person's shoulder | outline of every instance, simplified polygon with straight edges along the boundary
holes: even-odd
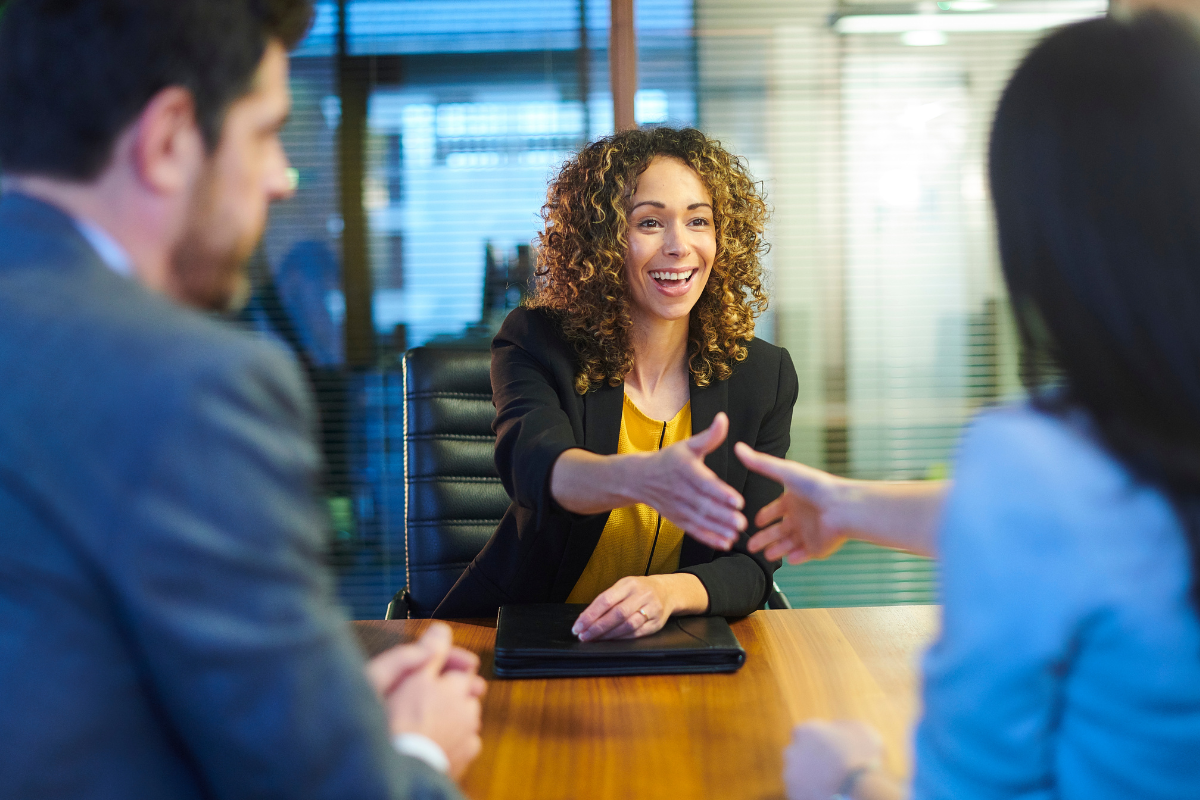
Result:
[[[793,367],[790,355],[784,347],[773,344],[759,337],[754,337],[740,342],[746,349],[746,358],[737,365],[746,371],[776,373],[790,369],[794,373]]]
[[[542,362],[564,362],[573,366],[576,360],[575,351],[565,338],[560,314],[552,309],[522,306],[510,311],[493,340],[492,347],[493,355],[499,350],[514,346],[529,353]]]
[[[563,328],[559,313],[549,308],[520,306],[509,313],[502,324],[496,338],[515,342],[538,341],[550,337],[561,339]]]
[[[772,359],[777,360],[782,357],[786,350],[761,338],[756,336],[747,340],[742,340],[741,344],[746,347],[748,353],[747,360],[754,359]]]
[[[219,397],[236,405],[278,409],[285,405],[291,413],[308,413],[304,381],[294,358],[279,345],[230,322],[180,306],[131,284],[126,292],[117,292],[108,311],[92,310],[87,316],[92,335],[101,340],[112,357],[95,368],[108,376],[107,385],[121,387],[132,407],[154,408],[164,412],[192,407],[202,398]]]
[[[171,331],[172,353],[159,352],[162,368],[175,375],[181,386],[213,389],[248,396],[256,402],[295,405],[307,402],[303,376],[295,357],[280,344],[225,320],[209,318],[186,309],[178,309],[173,319],[162,328]]]
[[[1173,525],[1171,512],[1160,492],[1136,479],[1101,441],[1088,417],[1081,412],[1047,412],[1025,402],[980,413],[965,433],[954,472],[953,502],[969,507],[974,513],[998,520],[1027,520],[1008,534],[1013,542],[1028,540],[1030,549],[1045,553],[1092,551],[1104,540],[1121,541],[1130,527],[1171,529]]]
[[[757,337],[740,342],[746,349],[746,357],[743,361],[735,363],[731,379],[738,385],[751,387],[756,395],[770,397],[781,394],[786,395],[795,393],[798,383],[796,373],[790,355],[786,349]],[[774,385],[776,391],[772,393],[767,392],[767,388]]]
[[[1026,401],[997,407],[983,411],[969,424],[960,449],[960,461],[975,462],[997,469],[1017,468],[1024,474],[1036,475],[1040,479],[1085,475],[1117,480],[1126,479],[1124,471],[1097,439],[1087,417],[1080,412],[1056,413],[1040,409]]]

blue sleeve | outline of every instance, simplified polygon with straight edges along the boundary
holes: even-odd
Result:
[[[363,657],[335,604],[330,577],[324,565],[323,521],[313,494],[318,458],[310,433],[314,414],[295,365],[271,346],[251,342],[239,352],[221,352],[206,368],[182,370],[161,380],[153,413],[141,426],[149,442],[138,451],[155,454],[127,489],[124,529],[97,558],[103,563],[131,650],[144,667],[146,688],[215,798],[277,797],[340,798],[460,797],[452,783],[420,762],[393,752],[382,710],[363,674]]]
[[[1054,798],[1056,717],[1062,701],[1063,680],[1086,594],[1078,583],[1086,572],[1071,528],[1079,524],[1078,515],[1064,506],[1071,495],[1055,486],[1072,468],[1060,455],[1063,437],[1055,434],[1055,423],[1025,411],[987,414],[967,433],[940,530],[944,612],[942,634],[925,658],[924,717],[917,730],[914,799]]]

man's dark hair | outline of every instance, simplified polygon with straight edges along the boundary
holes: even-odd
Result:
[[[0,20],[0,167],[8,174],[43,175],[86,182],[98,176],[109,163],[116,139],[161,89],[178,85],[193,93],[198,124],[210,150],[216,148],[227,108],[248,91],[269,41],[278,39],[290,50],[306,33],[313,15],[312,0],[10,0]]]
[[[1176,509],[1190,550],[1193,605],[1200,611],[1200,39],[1191,19],[1149,11],[1129,20],[1103,18],[1063,28],[1036,47],[1019,67],[1000,101],[991,139],[990,172],[1002,264],[1024,346],[1025,377],[1037,405],[1056,414],[1083,409],[1106,446],[1140,479],[1161,489]],[[1046,390],[1043,367],[1049,363],[1065,385]]]

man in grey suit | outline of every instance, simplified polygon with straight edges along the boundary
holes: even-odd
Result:
[[[195,310],[225,307],[244,290],[243,264],[261,235],[269,202],[291,193],[278,134],[288,114],[287,51],[306,31],[312,12],[310,0],[13,0],[0,23],[0,160],[6,193],[0,200],[0,793],[6,798],[458,798],[452,779],[478,753],[481,681],[475,656],[452,647],[445,625],[366,664],[334,604],[323,558],[322,518],[314,502],[314,411],[295,364],[278,348],[212,320]]]

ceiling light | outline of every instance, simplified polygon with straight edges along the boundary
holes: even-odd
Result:
[[[913,30],[904,32],[901,37],[903,44],[911,46],[940,46],[946,44],[947,40],[947,36],[944,32],[937,30]]]
[[[1103,0],[1010,0],[999,5],[981,0],[946,0],[938,3],[920,3],[909,6],[846,6],[832,18],[832,26],[839,34],[901,34],[918,31],[939,31],[945,33],[970,32],[1038,31],[1104,15],[1107,11],[1107,2]]]

